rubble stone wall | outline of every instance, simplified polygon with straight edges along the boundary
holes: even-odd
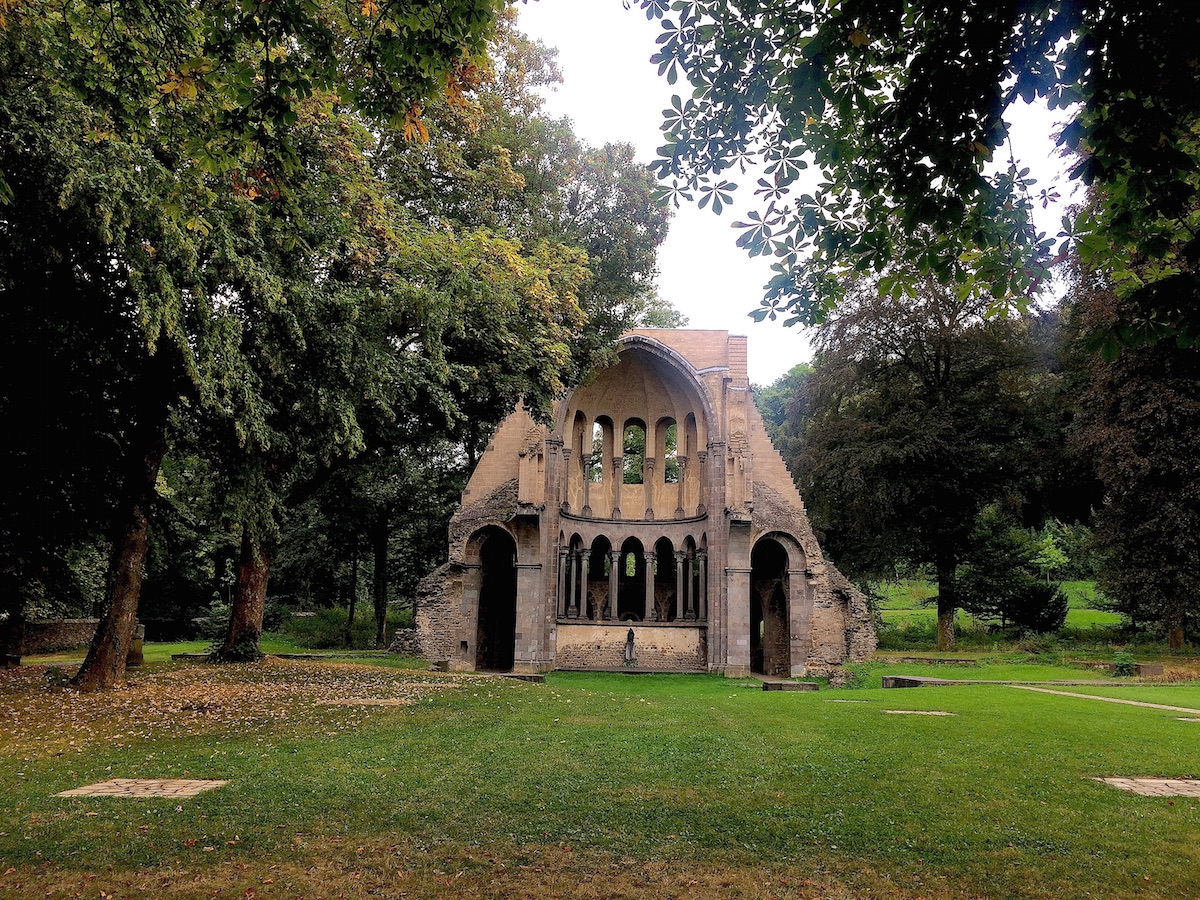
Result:
[[[707,663],[706,629],[695,626],[657,626],[641,624],[634,626],[636,669],[658,671],[705,671]],[[625,650],[629,624],[566,624],[558,623],[555,669],[618,670],[625,668]]]

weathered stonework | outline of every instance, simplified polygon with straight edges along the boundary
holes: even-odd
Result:
[[[747,339],[721,331],[637,330],[621,337],[617,363],[558,402],[552,423],[541,425],[519,407],[501,424],[475,468],[449,530],[450,561],[422,581],[415,620],[421,651],[434,663],[453,670],[499,669],[532,672],[558,668],[710,671],[734,675],[827,673],[844,662],[869,658],[876,644],[866,600],[822,555],[787,467],[772,446],[753,401],[746,369]]]

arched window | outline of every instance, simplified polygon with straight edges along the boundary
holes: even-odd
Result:
[[[663,472],[665,484],[676,484],[679,480],[678,447],[678,425],[672,421],[664,430]]]
[[[623,460],[624,475],[623,480],[625,484],[642,484],[645,454],[645,441],[646,433],[644,424],[637,420],[628,420],[625,426],[623,434]]]
[[[590,451],[591,455],[591,464],[586,475],[591,483],[601,483],[603,475],[604,427],[600,420],[596,420],[593,425]]]

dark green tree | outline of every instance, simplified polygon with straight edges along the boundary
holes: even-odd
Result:
[[[1152,346],[1124,349],[1110,361],[1091,352],[1096,339],[1128,316],[1128,301],[1117,297],[1106,277],[1087,272],[1077,277],[1069,296],[1070,321],[1079,342],[1079,410],[1074,437],[1079,450],[1093,459],[1104,494],[1096,513],[1095,537],[1100,559],[1099,583],[1118,609],[1137,623],[1159,625],[1174,650],[1200,625],[1200,474],[1196,450],[1200,443],[1200,352],[1163,340]]]
[[[824,533],[827,548],[840,565],[862,574],[886,571],[898,560],[933,564],[938,578],[938,648],[952,648],[954,612],[960,605],[955,578],[979,511],[1017,482],[1029,358],[1023,321],[984,319],[987,300],[961,299],[953,289],[926,282],[917,302],[899,302],[870,282],[858,282],[848,291],[845,302],[819,331],[810,418],[801,455],[792,464],[816,527]]]
[[[963,608],[978,618],[997,622],[1001,627],[1014,626],[1022,630],[1044,633],[1060,630],[1065,620],[1068,609],[1067,598],[1058,587],[1040,579],[1038,568],[1038,545],[1033,536],[1019,525],[1010,511],[997,504],[991,504],[980,513],[966,549],[958,580]]]

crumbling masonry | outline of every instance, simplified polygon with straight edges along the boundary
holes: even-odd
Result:
[[[620,338],[618,362],[559,402],[552,425],[540,425],[519,408],[501,424],[472,475],[450,527],[450,561],[424,580],[416,618],[421,647],[428,659],[454,670],[546,671],[552,669],[708,671],[740,676],[753,672],[781,676],[824,673],[844,662],[866,659],[876,646],[866,599],[822,556],[799,495],[752,402],[747,373],[747,339],[723,331],[637,330]]]

